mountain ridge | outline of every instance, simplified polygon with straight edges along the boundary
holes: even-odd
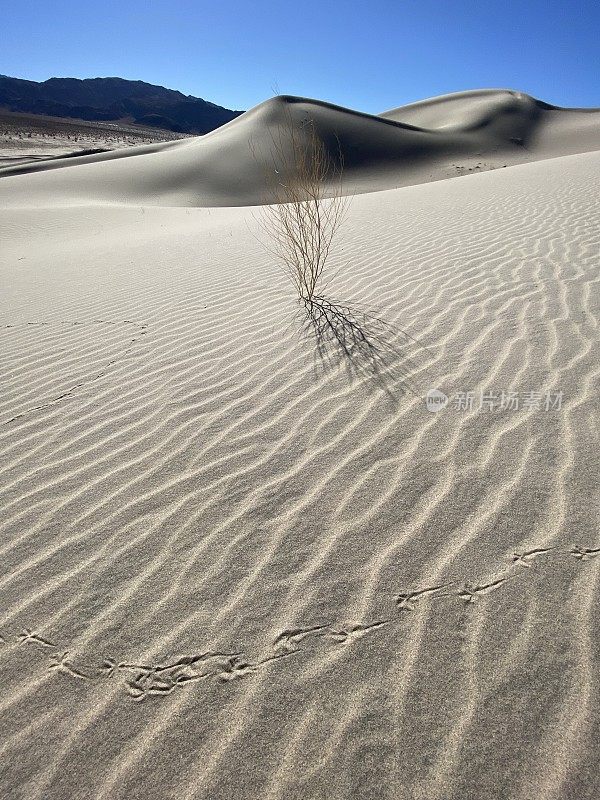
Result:
[[[228,109],[206,100],[158,85],[116,77],[101,77],[81,79],[53,77],[40,82],[0,74],[0,106],[11,111],[91,121],[112,121],[129,118],[133,123],[182,133],[197,134],[207,133],[236,118],[242,111]]]

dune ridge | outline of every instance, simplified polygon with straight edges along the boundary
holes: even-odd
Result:
[[[272,140],[291,123],[301,133],[306,122],[313,124],[335,159],[342,152],[345,190],[348,194],[376,191],[470,174],[527,162],[600,149],[600,109],[560,109],[519,92],[504,90],[463,91],[403,107],[375,116],[310,99],[290,96],[273,97],[208,135],[180,141],[153,144],[71,158],[67,162],[55,160],[0,169],[0,200],[11,197],[11,203],[27,203],[32,195],[40,205],[55,204],[71,206],[92,203],[177,206],[241,206],[265,203],[269,197],[264,167],[272,168]]]

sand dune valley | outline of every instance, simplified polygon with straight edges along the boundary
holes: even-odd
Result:
[[[0,400],[0,686],[0,796],[9,800],[338,800],[597,800],[600,796],[599,636],[600,510],[600,109],[560,109],[515,90],[481,90],[447,95],[372,115],[301,97],[275,96],[207,135],[152,142],[63,159],[20,161],[0,168],[2,390]],[[269,196],[270,148],[289,124],[302,139],[315,129],[328,153],[341,156],[346,210],[324,268],[318,314],[303,304],[266,240],[261,215]]]

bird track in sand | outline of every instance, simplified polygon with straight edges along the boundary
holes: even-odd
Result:
[[[472,583],[455,581],[401,592],[395,596],[396,613],[387,618],[370,622],[342,624],[336,622],[284,630],[268,645],[273,652],[260,660],[252,661],[242,652],[207,651],[197,654],[181,656],[165,663],[137,663],[105,657],[101,665],[86,669],[75,665],[68,650],[61,652],[56,644],[46,637],[29,628],[23,628],[15,637],[0,631],[0,645],[10,644],[35,646],[46,651],[51,650],[48,670],[77,680],[90,681],[121,677],[124,687],[131,698],[140,702],[151,696],[163,697],[186,685],[207,680],[214,680],[223,684],[253,676],[265,665],[293,656],[302,655],[305,641],[318,638],[333,647],[348,650],[353,642],[386,626],[400,622],[416,611],[423,601],[453,598],[463,602],[467,607],[476,606],[482,598],[499,589],[507,582],[527,575],[534,559],[552,552],[583,562],[600,555],[600,548],[590,548],[574,545],[565,551],[557,547],[537,548],[512,554],[510,563],[503,573]]]
[[[76,391],[104,377],[112,366],[118,362],[131,351],[135,345],[147,332],[147,324],[134,322],[130,320],[113,321],[94,319],[88,322],[80,321],[37,322],[27,322],[19,324],[10,324],[2,326],[3,329],[14,329],[22,327],[47,327],[55,325],[68,326],[84,326],[93,324],[102,325],[133,325],[139,329],[138,335],[129,341],[121,352],[105,364],[102,370],[91,377],[78,382],[65,391],[47,401],[22,411],[3,421],[1,425],[8,425],[36,411],[40,411],[53,406],[60,402],[73,396]]]

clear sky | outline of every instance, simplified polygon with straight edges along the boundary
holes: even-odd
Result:
[[[2,3],[0,42],[0,73],[37,80],[55,76],[83,77],[116,76],[160,84],[236,109],[247,109],[275,93],[302,95],[373,113],[438,94],[474,88],[509,88],[523,91],[554,104],[572,106],[600,106],[600,2],[596,0],[505,0],[381,0],[246,2],[175,0],[76,0],[20,0]]]

